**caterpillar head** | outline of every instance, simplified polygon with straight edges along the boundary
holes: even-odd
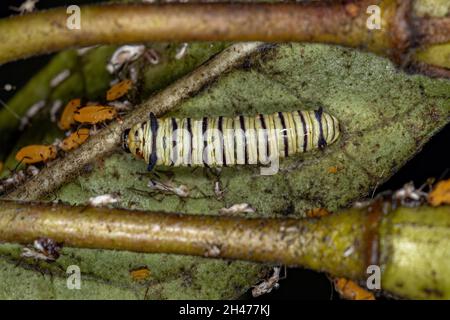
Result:
[[[128,129],[124,130],[122,134],[121,141],[122,148],[125,152],[133,154],[136,158],[140,159],[144,159],[144,153],[143,155],[145,138],[144,132],[145,126],[144,124],[137,124]]]

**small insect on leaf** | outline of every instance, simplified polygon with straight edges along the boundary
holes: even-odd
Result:
[[[281,267],[274,267],[272,276],[253,287],[252,292],[252,296],[255,297],[261,296],[261,295],[269,293],[274,289],[277,289],[280,285],[278,281],[280,280],[280,275]]]
[[[246,203],[242,203],[238,204],[235,204],[228,208],[222,208],[219,210],[219,214],[226,215],[236,214],[241,213],[253,213],[256,211],[255,210],[250,204]]]
[[[334,282],[335,288],[342,298],[349,300],[376,300],[373,294],[359,286],[358,284],[353,281],[343,278],[337,278]]]
[[[119,201],[119,197],[117,195],[113,194],[103,194],[105,195],[100,195],[89,198],[89,204],[92,206],[96,207],[105,206],[111,204],[117,203]]]
[[[47,162],[56,158],[57,154],[57,150],[55,146],[51,145],[30,145],[22,148],[16,153],[16,160],[22,163],[29,164],[39,163],[43,162]]]
[[[26,258],[32,258],[36,260],[42,260],[48,262],[53,262],[57,260],[63,247],[62,243],[57,242],[50,238],[41,237],[34,241],[32,246],[24,247],[22,250],[21,257]]]
[[[73,117],[76,122],[84,124],[95,124],[110,120],[112,120],[116,118],[118,114],[115,108],[107,106],[95,105],[97,106],[87,106],[80,109],[75,112]]]
[[[106,96],[107,101],[111,101],[116,100],[120,98],[126,94],[132,87],[132,81],[128,79],[126,79],[114,85],[107,91]]]
[[[338,172],[338,167],[336,166],[332,166],[328,168],[328,173],[335,174]]]
[[[144,266],[136,269],[130,270],[130,274],[131,278],[135,281],[141,281],[149,279],[151,275],[151,273],[148,267]]]
[[[403,206],[410,207],[416,207],[421,205],[427,202],[428,194],[421,189],[423,188],[416,189],[413,182],[405,184],[402,188],[395,191],[392,196],[392,199],[397,202]]]
[[[21,15],[27,13],[33,12],[35,9],[35,7],[36,3],[40,0],[26,0],[18,7],[10,6],[9,9],[20,13]]]
[[[167,182],[161,182],[153,179],[151,180],[150,180],[147,186],[152,190],[163,192],[163,193],[174,194],[180,197],[181,198],[185,198],[189,197],[190,193],[190,192],[189,188],[185,185],[175,185],[169,181]]]
[[[86,128],[80,128],[62,141],[60,145],[60,147],[63,151],[67,152],[69,151],[77,148],[87,140],[89,136],[90,130]]]
[[[339,278],[335,280],[335,287],[338,292],[342,298],[349,300],[375,300],[375,296],[369,291],[365,289],[360,286],[354,281],[343,278]]]
[[[146,49],[144,45],[125,45],[120,47],[115,51],[110,60],[107,66],[108,72],[112,74],[118,72],[126,65],[138,59],[142,56]]]
[[[428,202],[433,206],[437,206],[445,204],[450,204],[450,179],[447,180],[441,181],[436,185],[436,186],[430,193],[428,196]]]
[[[306,212],[306,216],[310,218],[318,218],[330,215],[330,213],[327,209],[323,208],[315,208]]]
[[[71,126],[71,125],[75,124],[74,115],[75,111],[81,106],[81,99],[71,99],[67,104],[64,109],[59,122],[58,123],[58,127],[63,130],[68,130]]]

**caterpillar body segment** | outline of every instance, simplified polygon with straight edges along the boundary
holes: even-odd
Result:
[[[152,170],[155,165],[170,166],[201,166],[214,167],[240,165],[268,164],[273,157],[283,158],[297,153],[304,152],[323,147],[336,141],[340,134],[339,123],[336,118],[324,112],[320,109],[313,111],[278,112],[268,115],[225,117],[205,117],[201,119],[183,118],[168,118],[158,119],[151,113],[148,121],[139,123],[124,131],[122,138],[122,145],[125,151],[132,153],[137,158],[144,159],[148,164],[148,169]]]

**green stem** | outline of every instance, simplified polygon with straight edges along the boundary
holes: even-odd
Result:
[[[292,41],[329,43],[355,47],[364,47],[371,51],[389,56],[398,63],[411,46],[416,31],[428,43],[432,43],[449,41],[448,31],[435,27],[433,20],[427,19],[425,29],[411,17],[411,0],[353,0],[345,3],[324,1],[301,3],[255,3],[245,4],[205,3],[167,4],[163,5],[129,4],[94,5],[81,7],[81,28],[73,30],[67,27],[68,14],[65,7],[0,20],[0,64],[33,55],[57,51],[66,48],[88,46],[98,44],[115,44],[163,41],[254,41],[281,42]],[[378,5],[381,9],[382,28],[378,30],[370,30],[366,25],[368,19],[367,8],[372,5]],[[429,32],[439,33],[437,37]],[[448,27],[445,22],[441,26]]]
[[[396,295],[413,298],[450,298],[450,206],[440,207],[399,208],[387,214],[381,212],[381,206],[374,205],[368,209],[349,209],[321,219],[249,219],[238,217],[187,215],[142,212],[128,210],[0,201],[0,241],[22,243],[29,243],[39,237],[48,237],[74,247],[123,250],[152,253],[168,253],[285,264],[291,266],[300,266],[360,280],[367,279],[366,269],[370,264],[381,267],[381,289]]]

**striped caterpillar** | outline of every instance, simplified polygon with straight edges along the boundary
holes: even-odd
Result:
[[[148,170],[151,171],[155,165],[172,166],[203,166],[212,167],[250,164],[269,164],[271,160],[286,157],[293,154],[323,147],[336,141],[340,133],[338,119],[324,112],[320,108],[315,111],[305,111],[279,112],[271,115],[239,116],[232,118],[222,116],[199,119],[186,118],[182,119],[173,118],[157,119],[152,112],[148,121],[139,123],[124,131],[122,138],[122,146],[124,150],[131,153],[137,158],[144,159],[148,165]]]

